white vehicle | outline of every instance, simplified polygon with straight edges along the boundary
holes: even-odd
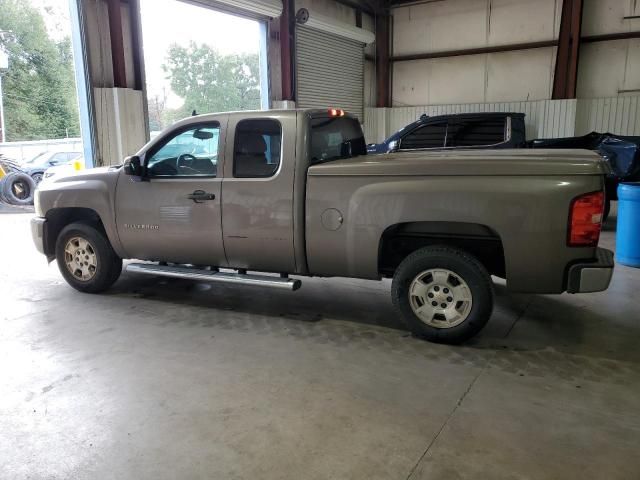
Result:
[[[27,162],[23,163],[22,168],[26,173],[30,175],[36,185],[43,179],[43,175],[46,169],[50,167],[66,164],[81,157],[82,157],[82,152],[73,151],[55,152],[47,151],[39,154]]]
[[[82,158],[63,164],[50,167],[44,171],[42,181],[45,181],[55,176],[65,176],[72,175],[84,169],[84,162]]]

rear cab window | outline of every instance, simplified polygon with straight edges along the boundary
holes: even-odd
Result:
[[[310,161],[311,165],[342,159],[351,158],[367,154],[366,145],[361,126],[357,118],[349,116],[327,116],[312,116],[310,123]]]

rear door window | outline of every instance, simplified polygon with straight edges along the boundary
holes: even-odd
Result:
[[[462,147],[489,146],[499,144],[505,142],[506,132],[506,118],[489,119],[485,118],[477,119],[466,119],[454,120],[450,122],[447,134],[447,147]]]
[[[233,173],[235,178],[262,178],[274,176],[280,164],[281,156],[282,130],[279,122],[272,119],[250,119],[240,121],[236,127],[234,149],[234,160]]]
[[[447,128],[446,122],[436,122],[418,127],[402,138],[400,145],[400,150],[407,150],[431,148],[440,148],[444,147]]]

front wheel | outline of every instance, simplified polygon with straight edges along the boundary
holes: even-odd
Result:
[[[86,293],[97,293],[106,290],[119,278],[122,268],[122,259],[118,257],[105,235],[100,231],[92,226],[80,223],[76,223],[66,226],[59,235],[56,244],[56,258],[61,273],[65,279],[73,288]]]
[[[418,250],[406,257],[397,269],[392,282],[392,299],[410,330],[418,336],[434,342],[456,344],[468,340],[479,332],[487,324],[493,309],[493,287],[490,276],[482,264],[473,256],[461,250],[443,246],[434,246]]]

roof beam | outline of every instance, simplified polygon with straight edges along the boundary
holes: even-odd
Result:
[[[380,108],[390,106],[390,78],[391,74],[390,49],[390,17],[387,15],[380,14],[375,17],[375,49],[376,87],[376,106]]]

